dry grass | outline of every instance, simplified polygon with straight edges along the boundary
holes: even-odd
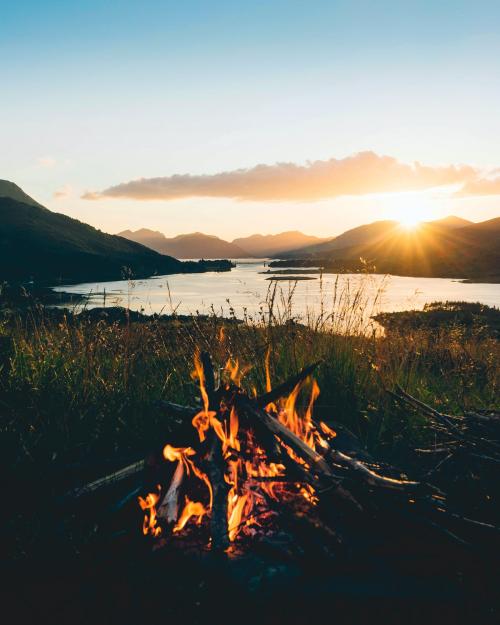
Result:
[[[161,443],[166,423],[154,403],[161,398],[191,404],[198,392],[190,377],[195,348],[209,350],[219,367],[232,357],[249,369],[244,383],[260,392],[265,388],[265,356],[269,350],[273,381],[280,381],[311,361],[324,360],[317,376],[322,393],[316,407],[322,419],[342,423],[358,435],[367,448],[385,455],[426,433],[419,418],[396,407],[385,390],[399,384],[441,410],[453,412],[468,407],[487,407],[493,405],[499,386],[499,341],[462,332],[459,327],[442,328],[437,332],[418,330],[383,337],[372,331],[362,285],[349,293],[335,293],[335,313],[322,311],[318,316],[310,315],[306,324],[297,324],[293,317],[293,288],[286,296],[273,289],[258,318],[246,318],[242,324],[214,317],[193,317],[187,320],[151,319],[145,322],[112,323],[71,315],[57,319],[43,311],[5,320],[0,327],[0,399],[2,455],[7,467],[38,466],[138,454]]]

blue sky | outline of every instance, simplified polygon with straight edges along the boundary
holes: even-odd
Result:
[[[237,199],[225,195],[146,200],[139,197],[80,199],[86,191],[102,191],[138,178],[168,178],[175,174],[212,175],[265,164],[341,160],[367,150],[408,163],[416,161],[435,167],[465,164],[485,173],[499,168],[500,106],[500,4],[496,2],[323,1],[207,2],[57,1],[2,3],[0,26],[0,66],[4,96],[0,105],[0,177],[11,179],[48,206],[111,232],[126,228],[151,227],[172,234],[200,229],[229,238],[252,232],[299,228],[315,234],[334,234],[353,225],[414,210],[424,219],[453,212],[479,221],[500,214],[499,194],[457,197],[455,188],[426,188],[400,193],[370,193],[280,201]]]

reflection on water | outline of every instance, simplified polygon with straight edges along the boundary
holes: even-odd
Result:
[[[217,314],[228,316],[233,308],[235,316],[242,318],[244,314],[256,316],[266,307],[265,303],[268,292],[276,287],[276,301],[281,307],[287,305],[292,289],[291,313],[302,320],[321,313],[325,315],[346,305],[356,307],[365,317],[376,313],[412,309],[422,309],[425,303],[447,300],[458,300],[483,303],[492,306],[500,306],[500,284],[464,284],[456,280],[433,278],[420,278],[353,274],[314,276],[314,280],[292,282],[286,281],[274,282],[267,280],[268,276],[260,273],[267,270],[265,261],[246,261],[237,261],[236,268],[229,273],[180,274],[133,281],[119,281],[60,286],[56,290],[89,295],[87,307],[120,305],[145,312],[170,314],[174,311],[179,314],[210,313],[213,308]]]

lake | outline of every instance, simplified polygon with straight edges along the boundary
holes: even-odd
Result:
[[[424,304],[435,301],[458,300],[483,303],[492,306],[500,307],[500,284],[466,284],[450,279],[350,274],[324,274],[322,280],[315,274],[313,280],[291,282],[287,281],[271,282],[261,272],[268,270],[266,260],[236,260],[236,267],[229,273],[181,274],[155,277],[133,281],[94,282],[81,284],[57,286],[54,290],[88,296],[87,307],[106,306],[128,306],[132,309],[142,311],[147,314],[158,313],[171,314],[174,310],[179,314],[210,313],[212,308],[219,314],[229,317],[232,308],[236,317],[242,318],[245,312],[254,318],[264,306],[269,289],[276,285],[276,300],[281,308],[286,306],[292,289],[291,314],[303,321],[309,315],[324,314],[351,306],[367,318],[374,313],[423,308]]]

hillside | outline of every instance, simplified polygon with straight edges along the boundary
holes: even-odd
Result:
[[[369,242],[375,242],[386,236],[392,230],[398,227],[398,222],[386,220],[388,221],[379,221],[354,228],[347,231],[337,237],[321,243],[304,247],[299,249],[288,249],[282,254],[276,253],[280,258],[318,256],[324,257],[336,250],[343,249],[358,245],[363,245]]]
[[[287,250],[293,250],[307,246],[318,244],[325,240],[315,236],[306,235],[298,231],[289,231],[273,235],[265,235],[257,234],[233,240],[233,244],[237,245],[248,252],[252,256],[261,258],[274,256]]]
[[[455,216],[452,215],[444,218],[432,221],[431,223],[436,226],[440,226],[453,229],[460,228],[472,225],[475,225],[472,221]]]
[[[2,185],[3,192],[9,192],[12,188],[14,196],[27,198],[31,203],[6,196],[0,197],[0,281],[22,281],[31,280],[47,283],[65,283],[92,280],[105,280],[120,279],[127,271],[135,277],[205,270],[211,268],[197,263],[183,263],[168,256],[163,256],[141,245],[117,236],[107,234],[68,216],[52,212],[33,201],[15,185],[10,187]]]
[[[324,249],[312,254],[301,250],[302,255],[296,254],[296,258],[302,258],[306,264],[318,265],[339,270],[359,269],[360,265],[359,261],[360,257],[366,259],[370,265],[374,265],[377,272],[398,275],[433,277],[462,278],[477,281],[489,281],[496,282],[500,280],[500,218],[477,224],[471,224],[464,227],[448,227],[441,222],[429,222],[412,231],[396,226],[387,225],[367,242],[362,242],[337,248]],[[344,242],[355,240],[349,236],[341,235],[335,241],[343,238]],[[274,266],[284,266],[292,261],[288,261]]]
[[[19,202],[38,207],[43,208],[43,206],[37,202],[23,191],[20,187],[11,181],[5,180],[0,179],[0,198],[10,198]]]
[[[215,236],[208,235],[198,232],[180,235],[172,238],[168,238],[160,232],[144,228],[134,232],[129,230],[120,232],[119,236],[142,244],[160,253],[169,255],[179,259],[196,258],[214,259],[219,258],[246,258],[250,256],[248,252],[233,243],[228,242]]]
[[[383,240],[392,233],[396,233],[400,231],[400,223],[394,220],[381,220],[369,224],[365,224],[351,229],[334,238],[330,239],[319,244],[305,246],[298,249],[289,248],[281,253],[278,252],[274,255],[283,258],[317,256],[328,255],[336,250],[349,248],[354,246],[367,245],[373,245]],[[455,230],[464,227],[474,225],[473,222],[454,216],[444,218],[427,223],[435,227],[445,230]]]

